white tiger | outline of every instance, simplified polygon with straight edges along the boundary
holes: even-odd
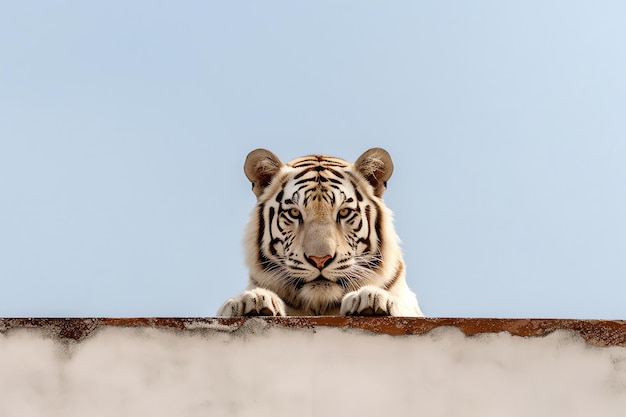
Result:
[[[382,148],[373,148],[361,155],[354,164],[338,158],[324,155],[314,155],[298,158],[286,164],[270,151],[259,149],[249,152],[243,168],[257,198],[257,204],[251,215],[244,241],[249,277],[248,288],[237,296],[226,301],[218,311],[218,316],[352,315],[399,316],[423,316],[415,295],[405,281],[405,265],[392,220],[392,214],[381,198],[393,170],[391,156]]]

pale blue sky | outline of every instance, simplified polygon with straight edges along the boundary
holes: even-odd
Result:
[[[222,301],[242,290],[248,281],[241,248],[242,231],[255,200],[241,167],[248,151],[266,146],[286,161],[308,153],[325,153],[353,160],[369,147],[383,146],[393,155],[396,169],[384,198],[394,213],[408,267],[408,280],[427,316],[626,318],[626,45],[626,3],[618,1],[437,1],[356,1],[100,2],[4,2],[0,17],[0,316],[213,316]]]

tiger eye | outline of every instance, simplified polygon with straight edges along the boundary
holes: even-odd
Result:
[[[339,211],[339,216],[340,218],[344,218],[348,216],[351,211],[352,210],[348,208],[344,208]]]
[[[300,211],[296,208],[290,208],[288,212],[290,216],[294,218],[298,218],[300,215]]]

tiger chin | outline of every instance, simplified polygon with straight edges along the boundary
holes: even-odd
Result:
[[[252,213],[245,234],[244,243],[250,282],[245,291],[224,303],[216,315],[223,317],[248,316],[287,316],[352,315],[375,316],[423,316],[416,297],[406,283],[404,263],[398,237],[393,226],[392,213],[381,199],[393,170],[392,158],[384,149],[374,148],[365,152],[353,163],[334,157],[323,155],[303,156],[285,164],[269,150],[259,149],[249,152],[244,165],[244,171],[257,198],[257,204]]]

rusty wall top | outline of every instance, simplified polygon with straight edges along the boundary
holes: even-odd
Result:
[[[144,327],[186,330],[210,329],[234,331],[242,327],[249,321],[262,322],[270,327],[305,328],[327,327],[350,328],[391,335],[420,335],[439,327],[456,327],[468,336],[480,334],[506,332],[516,336],[527,337],[540,337],[557,330],[570,330],[576,332],[589,344],[596,346],[626,346],[626,321],[608,320],[540,319],[459,318],[417,318],[395,317],[349,317],[324,316],[316,317],[219,318],[0,318],[0,332],[4,333],[13,329],[28,328],[39,328],[50,332],[56,337],[74,340],[82,340],[100,328],[107,327]]]

